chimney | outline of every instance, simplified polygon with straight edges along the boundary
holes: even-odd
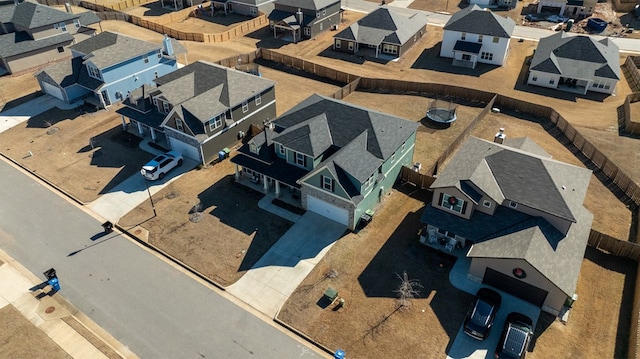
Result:
[[[298,23],[301,27],[303,23],[303,14],[300,8],[299,7],[296,13],[296,18],[298,22]]]
[[[504,128],[500,128],[498,134],[497,132],[494,138],[494,142],[502,145],[506,137],[506,135],[504,132]]]
[[[167,56],[173,56],[174,54],[173,46],[171,42],[171,39],[165,33],[163,41],[163,45],[164,51]]]

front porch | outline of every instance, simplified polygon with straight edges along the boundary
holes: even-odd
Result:
[[[455,235],[451,236],[447,233],[442,233],[437,228],[427,225],[420,230],[419,237],[420,243],[437,250],[454,256],[459,258],[461,257],[465,257],[468,250],[467,246],[468,242],[465,239]]]
[[[254,190],[268,195],[272,195],[274,199],[281,201],[286,204],[299,208],[302,208],[301,199],[301,193],[299,188],[295,188],[275,179],[251,170],[247,168],[241,168],[237,164],[235,167],[235,181]]]

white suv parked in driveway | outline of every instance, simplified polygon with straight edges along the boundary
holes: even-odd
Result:
[[[176,167],[181,166],[183,162],[183,157],[179,152],[175,151],[171,151],[157,156],[153,159],[144,165],[141,170],[141,174],[148,180],[163,179],[166,174],[172,169]]]

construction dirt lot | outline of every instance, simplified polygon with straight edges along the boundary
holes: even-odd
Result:
[[[407,184],[395,187],[377,211],[371,224],[358,233],[351,233],[341,238],[297,289],[277,317],[329,349],[345,348],[350,358],[395,358],[400,346],[403,358],[442,358],[458,332],[471,296],[452,287],[447,276],[452,261],[418,245],[419,218],[430,193]],[[640,180],[640,143],[633,138],[618,134],[618,110],[630,90],[624,78],[620,82],[615,96],[568,96],[523,85],[527,57],[533,53],[537,43],[513,41],[506,65],[500,68],[479,65],[474,71],[451,68],[448,61],[438,57],[442,28],[429,26],[427,35],[400,60],[382,63],[331,52],[333,32],[326,32],[314,40],[292,45],[275,40],[266,28],[239,39],[216,44],[182,42],[189,51],[187,61],[205,60],[214,61],[252,51],[261,46],[364,77],[443,83],[479,89],[553,107],[633,179]],[[158,215],[154,217],[148,200],[120,220],[120,226],[131,231],[139,225],[149,232],[148,242],[224,287],[238,280],[292,224],[257,207],[261,194],[233,182],[234,167],[228,160],[188,172],[153,196]],[[120,117],[112,110],[96,112],[85,108],[71,111],[54,110],[0,134],[0,152],[87,204],[127,177],[137,174],[141,165],[153,156],[139,149],[137,139],[121,131]],[[577,289],[579,296],[566,325],[543,315],[538,322],[535,344],[527,358],[579,357],[584,358],[626,357],[637,263],[587,248]],[[343,100],[421,123],[413,161],[428,169],[485,106],[456,98],[440,98],[448,106],[457,106],[458,121],[450,128],[436,128],[423,119],[434,95],[358,91]],[[510,138],[529,136],[556,159],[583,167],[587,166],[547,131],[546,120],[502,112],[487,115],[470,134],[491,140],[498,129],[503,127]],[[262,76],[276,81],[277,114],[281,114],[314,92],[329,96],[344,85],[301,76],[297,70],[261,61]],[[627,241],[635,216],[593,175],[584,205],[595,214],[593,229]],[[10,107],[33,96],[37,85],[31,74],[0,79],[0,106]],[[423,287],[409,310],[395,312],[397,275],[405,271]],[[103,21],[102,28],[160,43],[162,35],[123,22]],[[315,305],[328,285],[337,288],[346,305],[336,311]],[[196,223],[189,220],[189,211],[200,202],[204,219]],[[345,26],[363,15],[346,11]],[[334,279],[325,277],[330,269],[339,273]]]

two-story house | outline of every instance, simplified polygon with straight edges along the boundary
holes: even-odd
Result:
[[[299,200],[298,207],[314,212],[343,224],[353,231],[357,227],[363,215],[369,210],[373,210],[388,192],[396,180],[403,165],[410,165],[413,157],[417,123],[319,95],[312,95],[278,118],[260,134],[248,141],[231,160],[236,166],[236,179],[241,183],[261,184],[264,192],[274,194],[277,198],[285,190]]]
[[[496,15],[488,9],[482,9],[476,5],[472,5],[453,14],[444,26],[443,38],[440,53],[441,57],[453,58],[453,65],[462,67],[475,68],[478,62],[494,65],[502,66],[506,60],[511,36],[515,28],[515,23],[512,19]]]
[[[341,0],[276,0],[273,11],[269,15],[270,26],[273,30],[274,37],[279,37],[294,42],[315,37],[320,33],[337,27],[341,20],[342,13],[341,6]]]
[[[528,138],[507,139],[502,129],[492,142],[472,137],[461,147],[432,184],[433,199],[425,208],[421,220],[427,227],[421,241],[426,244],[446,243],[449,248],[469,248],[466,256],[471,259],[468,277],[520,298],[556,315],[561,311],[567,299],[573,298],[592,223],[593,216],[583,205],[589,182],[592,174],[589,170],[553,160],[549,154]]]
[[[377,58],[381,54],[393,57],[400,57],[425,35],[427,31],[427,16],[421,12],[407,14],[391,7],[381,6],[334,36],[333,50],[356,54],[362,49],[364,54],[373,51],[373,57]]]
[[[75,14],[56,9],[30,1],[19,2],[15,0],[14,3],[0,5],[0,74],[19,72],[51,62],[71,57],[69,46],[92,36],[96,31],[86,26],[97,23],[101,20],[92,12],[86,12]]]
[[[551,88],[585,95],[589,91],[610,94],[614,93],[618,82],[621,78],[621,73],[618,46],[610,39],[605,37],[599,41],[590,36],[572,36],[563,31],[541,39],[530,63],[527,84]]]
[[[213,2],[214,6],[220,4],[217,8],[222,8],[225,13],[233,12],[234,13],[247,16],[256,17],[261,13],[264,14],[270,14],[275,7],[275,0],[218,0]]]
[[[152,139],[157,140],[159,136],[164,136],[170,147],[186,156],[203,164],[210,162],[218,156],[220,152],[243,139],[252,125],[261,125],[265,122],[274,119],[276,115],[275,82],[255,75],[203,61],[198,61],[154,80],[156,87],[145,86],[135,92],[124,102],[126,106],[118,110],[126,124],[125,116],[129,121],[129,127],[142,137],[151,134]]]
[[[156,44],[111,32],[102,33],[71,46],[73,57],[70,61],[57,63],[40,71],[35,74],[41,87],[42,91],[69,103],[76,102],[81,99],[100,108],[106,108],[113,103],[123,101],[129,93],[145,84],[150,84],[155,79],[177,69],[177,61],[175,54],[178,48],[184,50],[178,42],[165,36],[162,44]]]
[[[591,15],[598,1],[596,0],[540,0],[537,4],[537,12],[542,14],[555,15],[562,15],[574,18],[583,18]]]

